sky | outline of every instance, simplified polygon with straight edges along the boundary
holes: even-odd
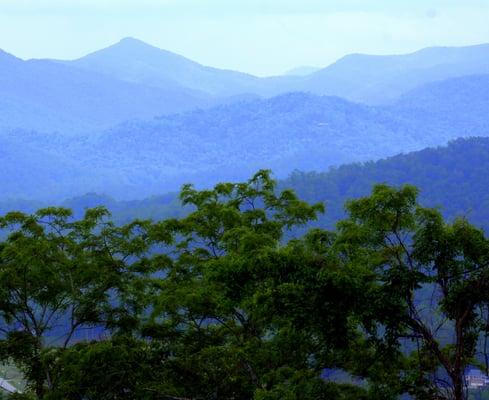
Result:
[[[410,52],[429,46],[460,46],[489,42],[489,0],[0,0],[0,48],[22,58],[52,58],[73,59],[112,44],[124,37],[134,37],[156,46],[185,56],[206,65],[242,71],[262,76],[279,74],[289,69],[303,65],[323,67],[350,53],[395,54]]]

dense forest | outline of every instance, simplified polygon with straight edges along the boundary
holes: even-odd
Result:
[[[178,199],[191,210],[184,217],[159,220],[134,220],[124,225],[116,225],[103,207],[87,209],[84,216],[76,219],[67,208],[45,208],[31,214],[10,211],[0,221],[4,236],[0,244],[0,273],[1,359],[20,370],[26,385],[23,393],[12,394],[11,399],[244,399],[272,400],[287,399],[396,399],[403,395],[419,399],[468,399],[464,376],[469,364],[488,371],[489,243],[483,232],[461,217],[447,223],[437,210],[420,206],[416,187],[376,185],[369,195],[346,203],[346,216],[332,230],[310,228],[303,236],[287,239],[289,232],[317,219],[324,211],[323,205],[304,202],[292,190],[279,190],[267,171],[260,171],[246,183],[222,183],[207,191],[186,184]]]
[[[489,139],[485,138],[456,139],[447,146],[426,149],[372,162],[349,164],[322,172],[307,172],[295,171],[286,179],[277,182],[279,189],[292,189],[303,199],[311,203],[321,202],[326,205],[327,212],[320,216],[313,225],[328,229],[333,228],[336,222],[345,216],[344,203],[348,200],[368,195],[374,184],[383,183],[395,186],[406,184],[413,184],[419,188],[421,202],[430,207],[437,207],[447,219],[452,219],[457,216],[463,216],[484,229],[488,228],[489,215],[487,211],[489,202]],[[180,217],[189,212],[189,207],[182,207],[176,192],[147,198],[143,200],[118,201],[109,196],[91,193],[55,203],[60,206],[72,209],[78,217],[82,216],[85,209],[104,205],[109,209],[117,223],[126,223],[137,218],[158,220],[173,217]],[[46,202],[11,199],[0,201],[0,215],[14,209],[30,213],[39,208],[51,205]]]
[[[56,201],[90,192],[102,193],[121,199],[134,199],[178,190],[183,183],[192,182],[201,187],[228,180],[232,181],[245,179],[258,169],[272,169],[279,178],[286,178],[294,169],[323,171],[330,167],[353,162],[365,162],[434,146],[445,145],[448,141],[463,137],[489,136],[486,111],[489,106],[489,75],[458,78],[426,85],[406,94],[395,104],[372,107],[335,97],[313,95],[308,93],[290,93],[267,99],[251,98],[175,115],[161,115],[155,118],[139,120],[132,119],[105,129],[86,129],[82,134],[67,128],[56,132],[28,129],[27,125],[0,129],[0,180],[4,183],[1,198],[23,198]]]
[[[412,184],[420,188],[420,198],[423,204],[440,209],[444,216],[450,219],[461,215],[483,228],[489,228],[489,215],[488,211],[489,197],[489,139],[485,138],[456,139],[447,146],[426,149],[373,162],[361,163],[345,165],[322,173],[296,171],[287,180],[279,182],[280,187],[292,188],[304,199],[311,202],[325,202],[327,211],[320,219],[320,226],[328,228],[333,227],[336,221],[345,215],[343,204],[347,200],[367,195],[376,183],[386,183],[396,186],[404,184]]]

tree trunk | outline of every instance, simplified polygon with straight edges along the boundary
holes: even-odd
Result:
[[[35,389],[36,397],[38,400],[42,400],[43,399],[45,395],[44,380],[39,378],[37,378],[35,384]]]
[[[465,399],[464,388],[464,383],[462,374],[458,371],[456,372],[452,378],[453,385],[454,399],[455,400],[463,400]]]

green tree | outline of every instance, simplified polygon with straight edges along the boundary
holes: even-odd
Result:
[[[174,383],[174,392],[167,394],[175,397],[221,399],[268,399],[341,398],[340,393],[361,390],[350,385],[335,385],[321,378],[322,370],[340,363],[339,352],[347,350],[351,337],[356,337],[356,332],[350,324],[350,316],[357,300],[358,282],[349,270],[340,270],[334,258],[327,251],[334,236],[328,232],[314,231],[304,239],[292,239],[292,230],[305,225],[323,211],[322,204],[310,205],[300,200],[288,189],[277,194],[275,184],[267,171],[261,171],[247,182],[238,184],[219,184],[212,190],[197,191],[191,186],[184,187],[181,196],[183,204],[192,207],[194,211],[181,220],[169,220],[155,225],[153,234],[166,236],[169,230],[174,230],[176,240],[172,262],[164,255],[165,279],[160,280],[161,292],[155,302],[152,321],[143,333],[154,340],[170,344],[172,357],[168,360],[169,374]],[[158,254],[153,261],[158,262]]]
[[[482,232],[463,219],[458,219],[451,223],[446,223],[437,210],[421,208],[417,203],[417,189],[407,185],[398,190],[384,185],[375,186],[371,196],[349,202],[347,206],[350,217],[339,224],[339,237],[336,245],[345,261],[353,265],[364,265],[376,275],[377,285],[372,287],[363,314],[363,325],[369,335],[378,343],[391,346],[396,345],[406,353],[412,353],[399,366],[406,389],[418,399],[466,399],[464,372],[468,364],[477,362],[477,340],[486,333],[486,323],[481,309],[486,308],[489,300],[489,243]]]
[[[170,400],[193,399],[277,400],[322,399],[394,400],[407,393],[418,399],[467,399],[463,374],[469,363],[488,369],[489,243],[482,232],[461,218],[447,224],[437,210],[422,208],[417,201],[417,190],[409,185],[398,189],[383,185],[376,186],[370,196],[347,203],[348,218],[340,222],[336,233],[314,228],[300,237],[323,210],[323,205],[303,203],[291,190],[278,191],[268,171],[260,171],[246,183],[223,183],[202,192],[189,185],[183,188],[180,198],[190,214],[180,219],[170,219],[155,223],[136,221],[126,226],[115,226],[104,209],[90,209],[82,220],[74,220],[69,210],[52,208],[29,215],[14,212],[0,219],[0,227],[9,232],[0,244],[0,356],[21,368],[35,397],[46,400],[106,399]],[[89,327],[99,335],[85,341],[82,332]]]
[[[60,208],[48,208],[31,215],[13,212],[0,219],[0,226],[8,236],[0,245],[0,331],[2,335],[0,343],[0,355],[3,362],[13,362],[23,371],[26,380],[38,399],[44,398],[46,391],[54,388],[56,384],[53,378],[50,352],[65,348],[82,338],[84,330],[91,329],[92,334],[105,335],[114,329],[128,331],[137,327],[142,306],[142,292],[133,289],[141,285],[150,267],[141,256],[148,248],[142,232],[146,225],[138,221],[120,228],[115,227],[108,219],[108,212],[101,208],[88,210],[83,219],[76,221],[71,218],[71,211]]]

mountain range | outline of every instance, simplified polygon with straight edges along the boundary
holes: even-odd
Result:
[[[143,118],[151,118],[157,114],[178,112],[202,106],[206,101],[206,97],[187,89],[171,87],[161,89],[120,80],[104,75],[66,66],[62,64],[46,60],[32,60],[24,61],[4,52],[0,52],[0,127],[18,127],[49,132],[58,131],[68,135],[81,132],[87,133],[96,129],[107,128],[128,119]]]
[[[198,91],[202,94],[214,95],[223,97],[258,92],[261,79],[254,76],[239,72],[208,67],[174,53],[154,47],[134,38],[125,38],[116,44],[104,49],[95,52],[73,61],[57,61],[63,64],[84,70],[99,73],[128,82],[166,89],[170,87]]]
[[[459,137],[489,136],[489,44],[457,48],[429,48],[409,55],[387,56],[350,55],[323,69],[301,74],[262,78],[238,72],[207,67],[176,54],[156,48],[135,39],[127,38],[114,45],[76,60],[24,60],[0,51],[0,180],[2,184],[1,199],[14,198],[53,200],[92,192],[103,193],[122,199],[139,198],[178,189],[182,183],[193,182],[200,186],[208,186],[219,180],[242,180],[260,168],[270,168],[281,178],[297,169],[325,171],[330,167],[352,162],[364,162],[442,144]]]
[[[123,199],[143,197],[178,189],[183,183],[192,182],[202,187],[221,180],[242,180],[261,168],[272,169],[278,177],[285,177],[295,169],[323,171],[330,167],[352,162],[364,162],[442,144],[459,137],[489,136],[487,112],[489,108],[489,75],[475,75],[431,84],[406,94],[399,102],[389,106],[372,106],[350,102],[341,98],[300,93],[291,93],[267,99],[254,99],[176,115],[164,116],[148,121],[130,121],[95,134],[70,136],[21,130],[13,130],[0,135],[0,161],[7,166],[0,170],[0,179],[3,183],[3,198],[59,199],[90,192],[103,193]],[[475,89],[460,92],[459,86]]]
[[[144,119],[237,102],[250,98],[269,97],[296,91],[341,97],[354,102],[379,105],[390,104],[406,93],[428,83],[462,76],[489,73],[489,45],[429,48],[408,55],[378,56],[357,54],[346,56],[330,66],[308,73],[262,78],[239,72],[208,67],[171,52],[159,49],[133,38],[125,38],[118,43],[75,60],[22,60],[0,50],[0,128],[19,128],[46,132],[57,131],[64,134],[87,133],[104,129],[129,120]]]
[[[420,190],[420,201],[425,206],[438,207],[449,220],[461,215],[484,229],[489,229],[489,138],[469,138],[452,141],[447,146],[435,147],[365,163],[348,164],[321,172],[305,172],[295,171],[287,178],[278,182],[279,189],[290,188],[297,192],[299,197],[311,203],[322,202],[326,204],[326,211],[315,224],[324,228],[332,228],[337,221],[345,216],[343,204],[348,200],[368,195],[374,184],[383,183],[398,186],[405,184],[415,184]],[[177,193],[171,193],[150,197],[142,200],[118,201],[109,196],[92,193],[53,203],[75,210],[76,215],[81,215],[87,207],[105,206],[109,208],[118,222],[128,222],[135,218],[145,218],[160,219],[182,215],[187,212],[180,204]],[[41,207],[52,205],[51,202],[10,200],[0,200],[0,215],[15,208],[30,213]]]
[[[346,56],[331,65],[321,69],[309,69],[306,73],[298,71],[275,77],[260,78],[247,74],[204,66],[178,55],[152,46],[133,38],[125,38],[116,44],[65,64],[86,70],[101,73],[126,81],[164,88],[175,85],[217,96],[232,96],[246,94],[253,94],[263,96],[272,96],[293,91],[300,91],[341,97],[357,102],[372,104],[384,104],[394,101],[404,93],[426,83],[468,75],[489,73],[489,44],[461,47],[441,47],[427,48],[411,54],[379,56],[374,55],[354,54]]]
[[[463,76],[489,73],[489,44],[461,47],[440,47],[426,48],[410,54],[400,55],[374,55],[354,54],[346,56],[335,63],[311,75],[305,77],[299,86],[300,90],[321,94],[336,95],[353,101],[371,104],[387,104],[395,102],[402,95],[418,87],[429,83]]]

